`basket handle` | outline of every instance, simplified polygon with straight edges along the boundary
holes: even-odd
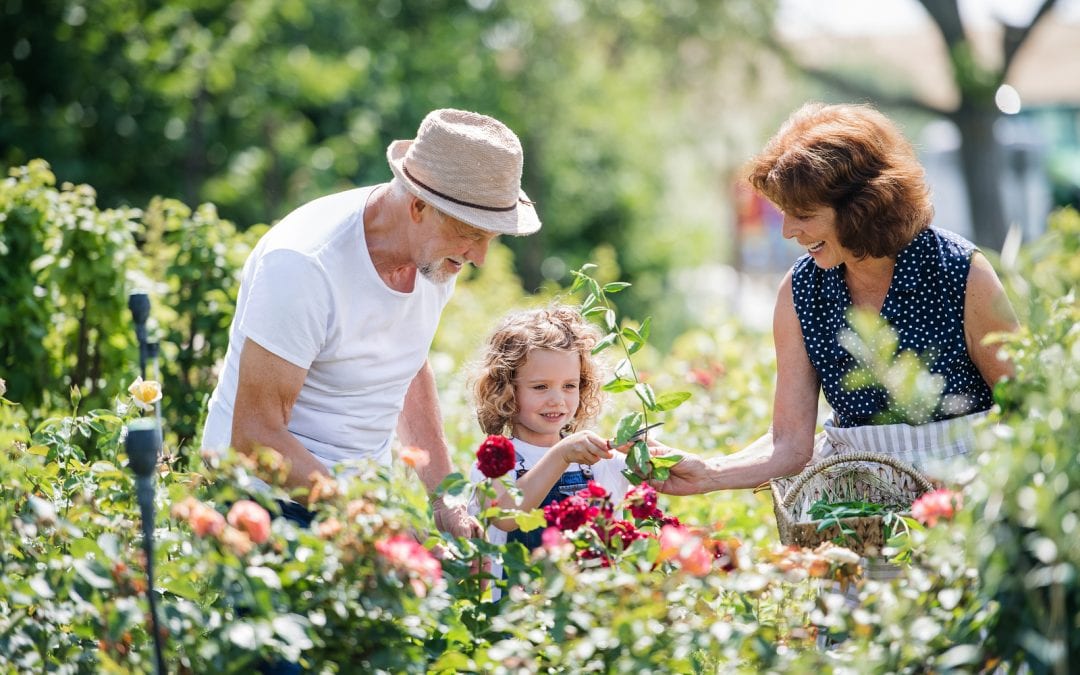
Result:
[[[934,487],[930,481],[912,465],[889,455],[871,452],[853,452],[830,456],[822,461],[807,467],[799,474],[784,500],[783,505],[785,509],[791,509],[800,492],[810,479],[825,469],[837,464],[849,462],[866,461],[881,463],[903,472],[914,478],[921,489],[925,492],[933,491]]]

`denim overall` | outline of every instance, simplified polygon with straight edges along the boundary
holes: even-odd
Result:
[[[560,501],[586,488],[589,481],[593,479],[593,473],[591,467],[587,465],[578,465],[579,469],[575,471],[566,471],[552,487],[538,507],[542,508],[552,503]],[[518,542],[531,551],[542,546],[542,535],[545,528],[541,527],[524,533],[519,529],[507,533],[507,543]],[[527,471],[524,467],[524,458],[516,452],[517,466],[515,470],[516,479],[520,479]]]

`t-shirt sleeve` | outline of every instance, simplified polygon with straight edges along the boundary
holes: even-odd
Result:
[[[623,473],[627,466],[623,455],[615,452],[613,458],[600,460],[593,468],[596,477],[596,481],[611,493],[612,506],[618,508],[630,486],[629,481]]]
[[[330,289],[324,270],[315,260],[292,250],[274,250],[266,253],[258,260],[252,275],[239,328],[244,335],[272,353],[301,368],[308,369],[325,344],[332,308]]]

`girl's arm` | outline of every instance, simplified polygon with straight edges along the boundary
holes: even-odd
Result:
[[[818,377],[807,355],[800,325],[794,307],[790,271],[780,287],[774,313],[773,328],[777,367],[773,423],[769,431],[742,450],[731,455],[706,459],[661,446],[655,448],[658,453],[676,452],[684,455],[685,459],[672,467],[670,479],[652,483],[658,491],[676,495],[696,494],[722,489],[754,488],[776,477],[793,474],[802,469],[811,459],[816,425],[820,385]]]
[[[494,485],[497,495],[497,506],[506,509],[515,509],[527,512],[537,508],[554,485],[573,463],[592,465],[601,459],[612,457],[611,451],[607,446],[607,441],[591,431],[580,431],[566,437],[550,448],[537,463],[518,479],[516,484],[522,495],[520,504],[515,504],[514,500],[498,481]],[[517,523],[511,518],[494,521],[493,525],[505,531],[512,531],[518,528]]]

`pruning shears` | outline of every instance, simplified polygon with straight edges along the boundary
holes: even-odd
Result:
[[[628,443],[635,443],[641,440],[645,439],[648,431],[662,425],[664,422],[655,422],[639,429],[632,434],[627,440]]]

